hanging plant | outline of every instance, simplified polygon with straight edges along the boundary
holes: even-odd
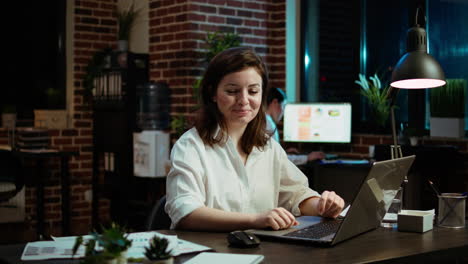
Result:
[[[221,52],[229,48],[236,47],[240,46],[241,42],[240,36],[235,33],[228,33],[214,32],[212,33],[208,33],[205,41],[208,45],[208,49],[205,55],[205,61],[208,62],[216,55]]]

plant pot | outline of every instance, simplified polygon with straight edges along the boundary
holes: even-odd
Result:
[[[121,253],[120,256],[108,261],[107,260],[107,264],[127,264],[127,251],[125,251]]]
[[[417,146],[418,142],[418,137],[410,137],[409,139],[411,147],[412,146]]]
[[[118,40],[117,47],[118,50],[124,52],[128,51],[128,49],[129,45],[128,40]]]
[[[167,259],[161,260],[151,260],[145,259],[144,264],[173,264],[174,262],[174,258],[172,257]]]
[[[455,118],[435,117],[430,117],[430,137],[441,137],[460,138],[464,138],[464,118]]]

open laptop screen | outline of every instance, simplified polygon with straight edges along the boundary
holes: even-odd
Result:
[[[318,142],[341,143],[351,143],[351,103],[302,103],[300,104],[288,104],[285,106],[284,117],[283,140],[289,142]]]

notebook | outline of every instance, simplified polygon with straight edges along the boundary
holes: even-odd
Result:
[[[340,242],[379,227],[384,216],[390,207],[391,203],[409,170],[416,156],[414,155],[397,159],[374,162],[367,176],[363,181],[350,206],[344,218],[330,219],[312,216],[303,216],[296,218],[300,223],[300,225],[284,230],[275,231],[256,229],[246,230],[261,237],[285,240],[316,242],[328,245],[334,245]]]
[[[240,254],[222,253],[206,252],[202,252],[184,263],[189,264],[211,264],[209,263],[218,264],[220,263],[225,264],[255,264],[259,263],[264,259],[264,255],[250,254]]]

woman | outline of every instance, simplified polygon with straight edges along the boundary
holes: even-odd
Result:
[[[321,195],[309,188],[306,176],[293,164],[289,161],[283,149],[266,131],[265,111],[268,80],[266,66],[258,55],[249,48],[241,47],[228,49],[217,55],[210,63],[203,78],[200,89],[202,104],[195,127],[186,132],[175,144],[171,153],[172,168],[167,177],[167,201],[165,209],[172,221],[172,228],[207,230],[229,230],[270,227],[275,230],[284,229],[298,224],[294,216],[305,215],[321,215],[327,217],[337,217],[344,206],[344,201],[333,192],[326,191]]]

